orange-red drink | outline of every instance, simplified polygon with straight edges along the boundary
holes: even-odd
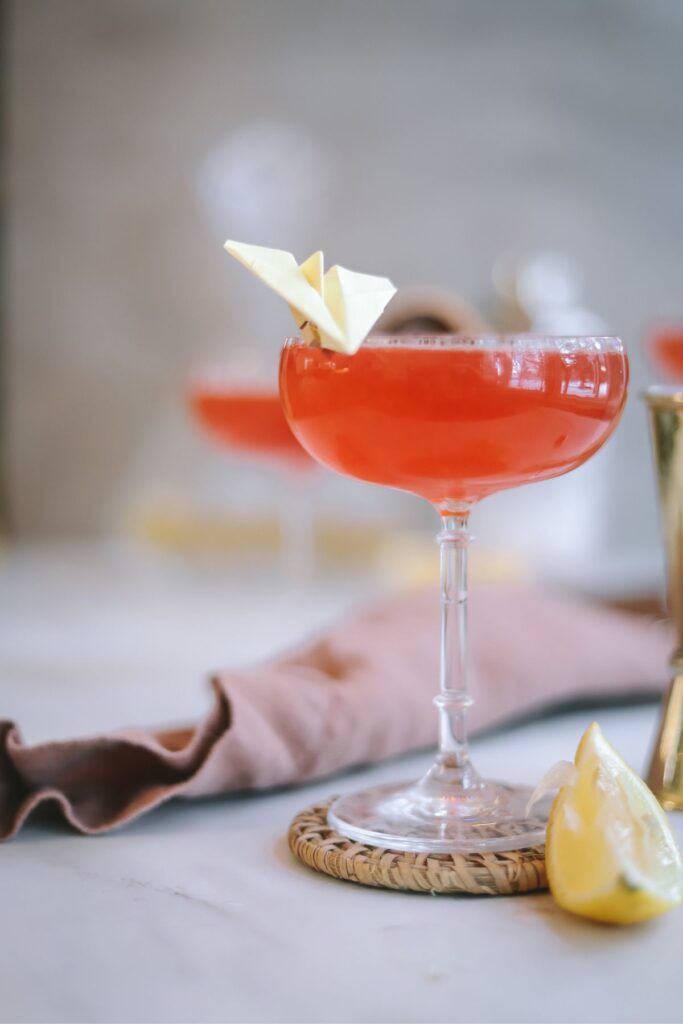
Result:
[[[648,345],[653,362],[667,379],[677,382],[683,382],[683,323],[677,325],[675,324],[658,326],[652,329],[648,338]]]
[[[287,461],[301,468],[311,466],[309,458],[296,439],[285,418],[279,397],[276,391],[245,389],[211,383],[199,383],[192,387],[190,394],[191,407],[197,419],[210,434],[227,446],[242,451]]]
[[[621,351],[585,348],[536,345],[501,342],[499,347],[478,347],[476,343],[441,347],[437,338],[426,344],[406,339],[370,340],[354,355],[341,354],[294,341],[283,349],[279,382],[286,415],[299,441],[318,461],[340,473],[413,492],[440,506],[474,502],[498,490],[564,473],[586,461],[604,442],[617,423],[625,399],[628,371]]]

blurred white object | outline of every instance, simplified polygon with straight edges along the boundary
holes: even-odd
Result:
[[[243,236],[262,244],[278,245],[286,243],[288,248],[310,247],[309,233],[318,221],[331,182],[331,167],[323,148],[307,130],[298,124],[267,119],[255,119],[244,123],[207,153],[196,174],[196,190],[208,224],[221,240],[233,236]]]
[[[309,251],[317,246],[320,224],[331,182],[331,164],[322,145],[305,127],[292,121],[256,117],[238,126],[207,151],[195,170],[193,185],[205,223],[216,241],[217,259],[225,261],[226,275],[231,275],[231,264],[222,249],[226,237],[246,237],[256,243]],[[284,560],[289,578],[309,578],[312,565],[312,511],[307,487],[288,478],[285,484],[274,473],[261,479],[247,465],[226,461],[198,444],[192,468],[181,468],[177,460],[169,468],[169,474],[182,475],[181,490],[192,495],[190,505],[199,520],[203,512],[217,508],[228,519],[274,507],[279,508]],[[275,395],[277,387],[278,351],[285,335],[291,331],[290,320],[280,301],[267,295],[259,282],[237,271],[235,278],[227,276],[225,320],[219,320],[213,333],[200,338],[196,350],[195,374],[215,382],[216,386],[249,387]]]
[[[533,333],[564,335],[600,335],[609,333],[606,323],[600,315],[581,304],[583,285],[580,271],[574,262],[564,254],[547,251],[525,258],[509,253],[501,254],[494,263],[493,280],[501,307],[499,315],[502,330],[527,330]]]

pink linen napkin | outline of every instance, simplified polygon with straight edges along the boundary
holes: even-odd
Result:
[[[177,795],[188,798],[297,783],[326,776],[349,766],[373,762],[436,742],[436,714],[431,700],[437,688],[438,634],[438,597],[433,591],[423,591],[393,600],[334,625],[307,646],[250,670],[217,674],[212,680],[214,695],[211,711],[196,727],[166,731],[126,729],[91,738],[26,746],[13,722],[0,721],[0,840],[13,836],[36,805],[55,800],[67,820],[82,833],[100,833],[119,826]],[[475,731],[572,699],[658,694],[666,681],[673,636],[669,625],[535,589],[483,585],[472,592],[470,612],[472,727]]]

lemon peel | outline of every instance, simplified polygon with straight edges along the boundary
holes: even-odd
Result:
[[[564,786],[573,784],[577,775],[577,770],[574,764],[568,761],[560,761],[552,765],[544,775],[534,790],[526,806],[525,815],[529,817],[535,804],[548,794]]]

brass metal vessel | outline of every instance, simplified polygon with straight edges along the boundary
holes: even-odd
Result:
[[[676,631],[676,646],[671,659],[672,676],[670,685],[664,697],[657,737],[652,753],[647,779],[648,784],[666,809],[683,809],[683,390],[654,387],[647,390],[644,395],[648,408],[658,486],[667,571],[668,609]]]

